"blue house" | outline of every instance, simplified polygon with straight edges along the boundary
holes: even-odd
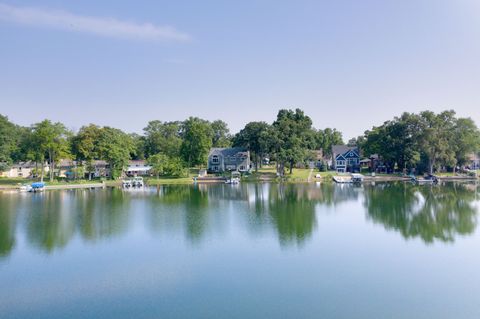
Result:
[[[332,166],[333,169],[340,173],[352,172],[356,172],[360,171],[360,152],[358,147],[351,147],[344,145],[336,145],[332,147],[332,153],[333,157]]]

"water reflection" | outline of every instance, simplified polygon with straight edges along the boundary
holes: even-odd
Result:
[[[419,237],[428,244],[436,240],[452,243],[457,235],[467,235],[473,233],[477,225],[476,186],[471,184],[448,183],[440,187],[422,186],[415,187],[407,184],[385,184],[375,187],[366,187],[365,192],[365,200],[364,204],[369,218],[375,222],[383,224],[388,229],[398,230],[404,238],[414,238]]]
[[[136,192],[127,192],[119,189],[97,190],[55,191],[36,194],[0,193],[0,258],[10,255],[17,245],[19,237],[24,238],[28,246],[46,253],[64,249],[76,236],[89,243],[126,235],[136,225],[140,224],[142,229],[149,229],[152,234],[185,237],[190,243],[199,244],[213,234],[227,234],[230,227],[242,228],[253,234],[268,234],[274,231],[281,246],[303,246],[314,234],[321,215],[327,212],[336,212],[336,206],[345,203],[357,205],[360,211],[364,210],[367,220],[383,225],[386,229],[398,232],[405,238],[418,238],[429,244],[434,241],[451,242],[459,235],[473,234],[477,226],[478,188],[475,184],[452,183],[434,187],[392,183],[359,187],[331,185],[296,185],[268,184],[167,186]]]

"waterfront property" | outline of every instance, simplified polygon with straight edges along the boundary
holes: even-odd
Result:
[[[33,161],[26,161],[24,162],[19,162],[12,165],[5,171],[0,173],[0,177],[15,178],[30,178],[35,177],[37,173],[40,174],[41,166],[40,162],[37,164]],[[48,164],[46,162],[44,165],[44,173],[47,173],[49,170]],[[38,169],[38,172],[35,170]]]
[[[250,170],[250,153],[247,148],[236,147],[234,148],[212,148],[208,156],[208,171],[212,173],[220,173],[228,171],[237,171],[244,172]]]
[[[149,176],[152,169],[152,166],[148,165],[146,161],[142,160],[130,160],[129,163],[128,167],[126,168],[125,173],[126,175],[131,177],[136,176]]]
[[[332,168],[336,171],[340,173],[351,172],[358,172],[360,168],[360,152],[358,147],[351,147],[344,145],[336,145],[332,147],[333,161],[333,166]]]

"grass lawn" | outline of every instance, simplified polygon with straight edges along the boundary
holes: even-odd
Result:
[[[150,185],[151,186],[161,185],[170,184],[192,184],[193,182],[193,177],[187,177],[178,178],[172,177],[160,177],[159,179],[153,178],[146,179],[146,184]]]
[[[24,184],[33,182],[32,181],[32,180],[24,178],[11,178],[1,177],[0,180],[0,185],[9,186],[15,186],[19,184]]]
[[[285,177],[289,178],[287,179],[296,180],[307,181],[310,173],[311,169],[302,169],[294,168],[292,172],[292,174],[290,174],[288,169],[286,170]],[[312,172],[312,177],[314,177],[316,173],[314,172]]]

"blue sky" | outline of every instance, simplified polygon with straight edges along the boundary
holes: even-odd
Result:
[[[346,139],[405,111],[456,109],[459,115],[471,117],[480,125],[480,2],[476,0],[413,0],[391,1],[384,0],[288,1],[259,0],[255,1],[178,1],[138,0],[26,1],[0,0],[0,112],[19,124],[28,125],[46,118],[63,122],[72,129],[91,123],[114,126],[130,132],[140,132],[149,120],[181,120],[189,116],[225,120],[234,133],[250,121],[261,120],[272,122],[279,108],[302,108],[312,119],[316,128],[335,127],[343,132]]]

